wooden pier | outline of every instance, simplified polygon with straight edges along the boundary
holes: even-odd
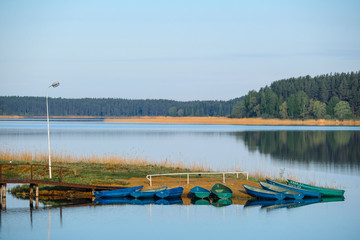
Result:
[[[38,206],[39,189],[39,185],[45,185],[66,187],[74,189],[89,190],[92,192],[92,196],[94,196],[94,191],[99,190],[110,190],[124,188],[121,186],[93,185],[81,184],[63,182],[63,170],[67,167],[58,167],[60,170],[60,177],[58,181],[51,181],[47,180],[35,179],[33,170],[35,166],[38,167],[44,167],[48,168],[48,165],[32,164],[14,164],[10,163],[6,164],[1,162],[0,167],[0,175],[1,197],[1,209],[6,211],[6,200],[7,184],[29,184],[30,186],[29,190],[30,202],[30,207],[34,206],[33,205],[33,201],[34,197]],[[29,173],[30,177],[29,179],[15,179],[5,178],[3,174],[3,169],[6,167],[20,167],[18,166],[31,169]],[[54,165],[53,168],[56,168]]]

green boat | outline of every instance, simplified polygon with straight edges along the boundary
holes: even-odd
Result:
[[[345,191],[343,190],[335,189],[331,188],[327,188],[319,187],[298,182],[288,179],[287,182],[287,184],[299,189],[308,190],[322,193],[323,196],[335,197],[339,197],[343,196]]]
[[[233,191],[228,187],[222,184],[218,183],[217,183],[211,188],[211,192],[217,196],[219,198],[231,198],[233,193]]]
[[[193,188],[190,191],[191,194],[196,197],[199,198],[203,199],[204,198],[208,198],[211,192],[207,189],[197,186]]]

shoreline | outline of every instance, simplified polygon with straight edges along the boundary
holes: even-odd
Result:
[[[131,117],[105,117],[83,116],[51,116],[50,119],[54,120],[58,119],[73,120],[101,120],[105,122],[132,123],[142,123],[165,124],[193,124],[216,125],[248,125],[281,126],[360,126],[360,120],[337,120],[315,119],[302,120],[280,119],[245,118],[210,117],[183,117],[153,116]],[[43,119],[47,117],[41,116],[28,117],[20,116],[0,116],[0,120],[20,120]]]

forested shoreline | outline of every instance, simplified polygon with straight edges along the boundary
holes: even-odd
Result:
[[[129,99],[99,98],[68,99],[64,98],[49,98],[50,112],[52,116],[65,116],[114,117],[166,116],[179,117],[216,117],[249,118],[302,119],[360,119],[360,72],[328,74],[312,77],[308,76],[275,81],[270,86],[266,86],[258,91],[252,90],[245,96],[227,101],[179,101],[159,99],[133,100]],[[29,117],[46,115],[45,97],[0,96],[0,115],[20,116]]]
[[[218,117],[230,115],[235,104],[240,99],[235,99],[228,101],[191,101],[185,102],[170,100],[133,100],[125,99],[103,98],[102,99],[96,98],[70,99],[60,98],[49,98],[49,111],[52,116],[81,116],[104,117],[120,117],[143,116],[210,116]],[[0,115],[14,115],[30,117],[37,116],[46,116],[46,101],[45,97],[25,97],[10,96],[6,97],[0,97]]]
[[[243,100],[238,102],[234,107],[231,117],[238,118],[251,118],[255,117],[268,118],[291,119],[351,119],[360,117],[360,72],[328,74],[312,77],[308,76],[277,81],[274,82],[269,86],[262,88],[258,91],[253,90],[244,96]]]

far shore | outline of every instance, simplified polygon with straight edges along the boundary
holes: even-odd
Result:
[[[129,117],[106,117],[84,116],[51,116],[50,119],[80,119],[84,120],[89,119],[101,119],[106,122],[113,122],[136,123],[147,123],[170,124],[195,124],[218,125],[258,125],[281,126],[360,126],[360,120],[337,120],[315,119],[302,120],[280,119],[273,119],[251,118],[238,118],[216,117],[179,117],[157,116]],[[0,116],[0,119],[32,119],[47,118],[43,116],[36,116],[31,118],[20,116]]]

